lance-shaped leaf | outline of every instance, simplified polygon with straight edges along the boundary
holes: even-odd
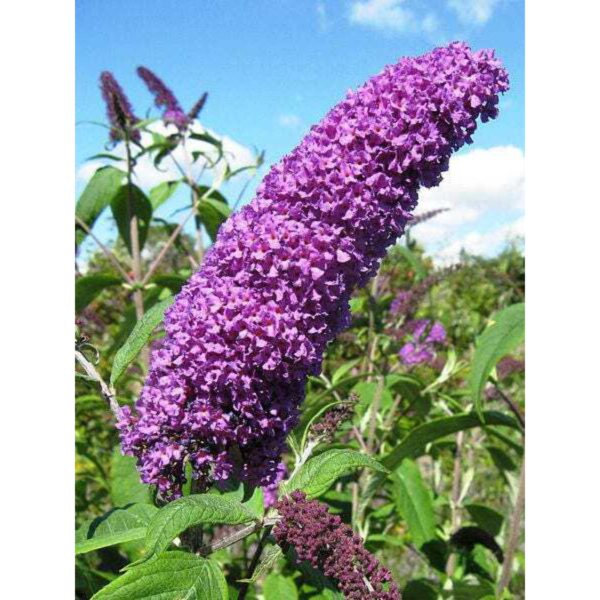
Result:
[[[231,210],[227,204],[223,196],[217,192],[213,191],[209,196],[201,199],[198,204],[198,214],[196,218],[204,225],[212,241],[215,241],[219,228],[231,214]]]
[[[416,546],[420,548],[423,544],[435,538],[435,518],[432,497],[422,478],[418,465],[410,459],[404,459],[399,467],[390,477],[392,484],[392,490],[398,513],[406,523]]]
[[[180,183],[179,179],[174,181],[168,181],[162,182],[150,190],[148,194],[148,197],[154,212],[175,193]]]
[[[110,380],[113,386],[119,378],[125,371],[129,365],[137,356],[149,340],[153,331],[163,321],[165,310],[173,303],[173,297],[171,296],[154,305],[136,324],[124,345],[120,348],[115,357]]]
[[[138,225],[138,231],[140,251],[144,246],[147,236],[152,216],[153,209],[149,200],[140,188],[133,184],[129,185],[126,184],[120,187],[118,191],[111,200],[111,207],[112,213],[116,221],[118,230],[121,237],[125,243],[130,254],[132,254],[130,223],[133,216],[137,217]]]
[[[366,455],[354,450],[342,449],[333,449],[325,452],[308,460],[284,486],[284,493],[289,493],[295,490],[303,491],[310,498],[315,498],[326,492],[333,483],[340,477],[361,468],[368,468],[384,473],[388,470],[377,461]]]
[[[199,557],[193,554],[179,551],[174,551],[161,554],[152,560],[132,568],[95,594],[92,600],[146,600],[150,598],[165,600],[228,600],[228,593],[226,581],[220,568],[215,561]]]
[[[95,172],[80,196],[77,202],[75,212],[76,216],[82,221],[91,229],[97,219],[105,208],[110,205],[113,198],[119,190],[125,177],[125,172],[110,166],[106,166],[99,169]],[[80,245],[87,235],[87,233],[80,226],[76,226],[76,245]]]
[[[121,508],[115,508],[101,516],[86,522],[76,531],[76,554],[80,554],[121,543],[144,538],[146,534],[146,528],[152,517],[159,509],[149,504],[132,504]]]
[[[245,582],[254,583],[273,570],[279,561],[284,555],[280,547],[276,545],[270,545],[263,551],[261,560],[254,571],[250,579],[240,579],[239,582]]]
[[[89,305],[104,289],[121,284],[124,281],[119,277],[108,274],[94,274],[77,278],[75,281],[75,304],[76,312],[79,313]]]
[[[145,544],[147,552],[147,557],[165,550],[174,538],[192,526],[202,524],[226,524],[231,525],[247,523],[258,517],[241,503],[230,498],[212,494],[198,494],[181,498],[165,506],[154,516],[149,525]]]
[[[477,412],[481,412],[481,399],[484,387],[492,370],[500,359],[513,351],[523,342],[525,333],[525,312],[523,302],[508,307],[495,314],[492,324],[478,337],[470,375],[470,388]]]
[[[423,453],[427,444],[457,432],[479,426],[492,425],[502,425],[518,429],[518,425],[513,418],[496,411],[485,411],[482,419],[475,413],[466,413],[435,419],[425,423],[415,428],[382,460],[382,464],[389,469],[394,469],[398,467],[404,458],[414,458]]]

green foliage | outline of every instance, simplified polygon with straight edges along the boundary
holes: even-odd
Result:
[[[159,509],[149,504],[132,504],[121,508],[111,509],[108,513],[84,523],[76,532],[76,554],[85,553],[101,548],[121,543],[144,538],[146,534],[146,529],[151,518]]]
[[[104,290],[110,287],[118,285],[122,283],[122,278],[109,274],[92,274],[94,275],[84,276],[75,280],[75,309],[78,314],[84,309]]]
[[[186,598],[201,600],[228,600],[227,584],[221,570],[215,561],[198,557],[188,553],[174,551],[161,554],[151,561],[134,567],[92,596],[94,600],[145,600],[149,598],[159,598],[163,600],[182,600]]]
[[[149,524],[145,541],[147,557],[165,550],[174,538],[194,525],[203,524],[227,524],[231,525],[247,523],[255,519],[259,516],[241,503],[230,498],[211,494],[201,494],[181,498],[163,507],[152,519]]]
[[[115,384],[124,372],[128,366],[137,356],[149,340],[154,329],[162,322],[165,311],[173,302],[173,297],[169,297],[153,306],[136,324],[133,330],[125,343],[119,350],[115,356],[110,379],[111,385]]]
[[[392,481],[392,489],[397,509],[400,516],[407,524],[415,545],[420,548],[425,543],[435,538],[435,520],[433,503],[431,495],[422,478],[420,470],[416,463],[408,459],[404,459],[401,464],[391,477]]]
[[[366,468],[385,473],[386,469],[377,461],[368,456],[352,450],[344,450],[340,449],[327,451],[307,461],[289,480],[284,487],[285,493],[289,493],[295,490],[303,491],[310,498],[315,498],[326,492],[337,479],[357,469]]]
[[[263,594],[265,600],[279,600],[283,599],[290,600],[298,600],[298,592],[294,581],[288,577],[276,573],[272,573],[267,576],[263,585]]]
[[[131,256],[133,254],[130,225],[133,217],[137,217],[139,237],[139,251],[143,249],[149,230],[153,210],[151,202],[141,189],[133,184],[127,184],[120,187],[116,194],[113,197],[110,204],[113,216],[116,222],[119,233]]]
[[[111,465],[111,483],[110,487],[111,499],[115,506],[124,506],[130,503],[153,503],[151,487],[140,483],[139,474],[135,466],[135,458],[122,455],[119,447],[115,447],[113,451]]]
[[[107,206],[109,206],[112,200],[119,190],[126,175],[124,172],[111,166],[107,166],[99,169],[95,172],[82,193],[77,203],[75,211],[76,216],[90,228],[92,228],[96,220]],[[83,228],[78,225],[76,227],[76,243],[78,247],[88,235]]]
[[[525,333],[525,311],[523,302],[506,308],[494,315],[491,325],[477,338],[475,353],[471,370],[470,385],[471,392],[478,412],[481,412],[481,397],[487,379],[497,362],[504,356],[514,351],[523,341]]]

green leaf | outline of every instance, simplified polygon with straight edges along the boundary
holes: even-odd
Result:
[[[206,227],[207,232],[214,243],[220,226],[224,223],[231,213],[231,210],[227,204],[219,200],[213,199],[214,191],[210,197],[201,199],[198,205],[198,218],[202,224]]]
[[[94,274],[76,278],[75,283],[75,304],[76,312],[79,313],[89,305],[104,289],[121,284],[124,281],[119,277],[108,274]]]
[[[169,297],[164,300],[154,305],[136,324],[124,345],[120,348],[116,355],[114,360],[110,379],[111,385],[114,385],[130,364],[137,356],[149,340],[153,331],[163,320],[165,311],[173,303],[173,297]]]
[[[106,586],[93,596],[93,600],[147,600],[151,598],[158,600],[228,600],[227,584],[220,568],[215,561],[199,557],[193,554],[179,551],[162,553],[153,560],[134,567]]]
[[[115,508],[101,516],[86,522],[76,531],[76,554],[86,553],[101,548],[143,538],[146,534],[146,528],[151,518],[159,509],[149,504],[133,504],[120,508]]]
[[[150,282],[162,287],[170,289],[172,293],[177,294],[186,282],[187,278],[177,275],[157,275],[152,278]]]
[[[148,556],[165,550],[174,538],[192,526],[200,524],[227,524],[231,525],[247,523],[255,519],[256,515],[237,501],[213,494],[197,494],[181,498],[164,506],[154,517],[149,525],[145,543]]]
[[[171,197],[175,193],[180,183],[179,179],[174,181],[169,181],[163,182],[152,188],[148,193],[148,197],[154,211]]]
[[[150,486],[143,484],[140,480],[139,474],[135,465],[136,461],[134,457],[121,455],[120,446],[116,446],[113,450],[111,461],[110,486],[110,493],[113,504],[117,506],[123,506],[133,503],[140,503],[153,504],[153,495]]]
[[[424,579],[418,579],[408,582],[402,593],[402,600],[438,600],[439,596],[435,582]]]
[[[301,490],[310,498],[315,498],[326,492],[333,483],[340,477],[363,467],[372,469],[381,472],[387,472],[386,468],[377,461],[368,456],[357,451],[346,449],[333,449],[325,452],[308,460],[299,470],[283,487],[286,494],[296,490]]]
[[[275,573],[271,573],[266,579],[263,585],[263,594],[265,600],[297,600],[298,594],[296,586],[293,580],[280,574]]]
[[[465,506],[465,508],[475,523],[494,537],[498,536],[501,530],[505,518],[499,512],[484,505],[478,504],[470,504]]]
[[[239,582],[244,582],[255,583],[272,570],[283,556],[283,553],[280,547],[276,545],[270,545],[263,552],[261,560],[254,571],[250,579],[240,579]]]
[[[255,518],[262,518],[264,515],[264,502],[263,489],[260,487],[255,487],[252,492],[252,494],[243,504],[244,507],[254,514]]]
[[[484,421],[475,413],[466,413],[435,419],[425,423],[415,428],[382,460],[382,464],[389,469],[394,469],[398,467],[404,458],[414,458],[424,452],[425,446],[429,443],[457,432],[480,426],[493,425],[501,425],[518,429],[518,425],[513,418],[496,411],[486,411],[483,415]]]
[[[404,459],[399,467],[391,476],[393,493],[398,512],[406,523],[416,546],[420,548],[423,544],[435,538],[435,518],[432,497],[422,478],[418,465],[410,459]]]
[[[142,249],[146,240],[152,216],[153,209],[149,200],[139,187],[133,184],[130,186],[126,184],[120,187],[118,191],[111,200],[111,209],[116,222],[119,233],[125,243],[130,254],[132,254],[130,224],[132,216],[136,216],[138,221],[138,229],[140,252]]]
[[[454,591],[453,598],[456,600],[483,600],[489,596],[493,598],[495,595],[495,590],[493,586],[489,581],[473,579],[470,581],[466,579],[454,582]]]
[[[472,396],[477,412],[482,413],[482,393],[490,373],[500,359],[513,351],[523,342],[525,333],[525,312],[523,302],[508,307],[495,314],[492,325],[487,328],[477,339],[469,383]]]
[[[344,377],[355,365],[359,363],[361,359],[354,359],[347,362],[338,367],[331,377],[331,383],[335,385],[337,383],[341,381]]]
[[[109,205],[121,186],[125,176],[124,172],[111,166],[107,166],[99,169],[95,172],[80,196],[77,202],[75,212],[76,216],[85,223],[91,229],[97,219],[105,208]],[[88,234],[80,227],[76,225],[76,245],[79,246]]]

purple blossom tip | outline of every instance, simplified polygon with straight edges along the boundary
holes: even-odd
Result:
[[[278,544],[285,549],[289,546],[294,547],[299,562],[306,561],[336,582],[338,589],[344,594],[344,598],[351,600],[363,600],[367,598],[375,600],[400,600],[401,595],[388,570],[381,566],[375,557],[366,550],[359,536],[355,534],[349,526],[343,523],[339,516],[330,514],[326,505],[316,500],[308,501],[302,492],[293,492],[289,498],[285,498],[277,503],[276,508],[282,517],[273,530],[273,536]]]
[[[254,200],[224,223],[202,266],[185,285],[164,317],[166,334],[161,347],[152,353],[149,374],[134,410],[125,412],[119,423],[123,450],[136,457],[143,482],[157,484],[162,495],[171,499],[180,494],[186,460],[202,481],[223,480],[233,475],[252,484],[265,486],[275,481],[287,434],[296,425],[308,375],[318,375],[326,345],[350,323],[349,297],[374,275],[387,248],[401,235],[416,204],[419,188],[437,185],[448,166],[450,154],[471,140],[478,118],[489,119],[497,115],[498,94],[508,89],[507,74],[491,51],[472,52],[465,44],[455,43],[416,58],[405,58],[390,66],[348,95],[311,129],[300,145],[271,169],[259,187]]]
[[[137,68],[137,73],[147,86],[150,92],[154,95],[155,105],[164,110],[163,115],[163,119],[166,124],[174,124],[178,129],[182,130],[186,128],[190,121],[188,117],[183,110],[174,94],[164,83],[159,77],[146,67],[141,66]]]
[[[100,76],[100,87],[102,95],[106,108],[107,117],[111,126],[110,136],[114,143],[125,139],[125,134],[129,134],[130,139],[140,142],[140,131],[132,127],[140,121],[134,114],[132,107],[127,97],[119,84],[110,71],[103,71]]]

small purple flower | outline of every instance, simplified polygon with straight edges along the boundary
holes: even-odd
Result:
[[[132,127],[140,121],[133,113],[133,110],[129,101],[123,90],[114,77],[111,72],[105,71],[100,74],[100,85],[102,96],[106,106],[107,117],[111,125],[110,136],[114,143],[125,139],[125,135],[128,135],[130,139],[139,142],[141,138],[139,130]]]
[[[336,515],[330,514],[326,505],[316,500],[309,501],[302,492],[293,492],[290,498],[285,498],[278,502],[276,507],[282,518],[273,529],[273,536],[278,544],[285,549],[290,546],[294,547],[298,562],[306,561],[336,582],[338,589],[344,594],[344,598],[351,600],[400,600],[401,595],[388,570],[381,566],[375,557],[366,550],[359,536]]]
[[[428,320],[423,319],[419,320],[411,321],[403,328],[403,331],[409,333],[411,340],[402,347],[399,354],[402,363],[409,367],[413,367],[421,364],[432,363],[436,355],[436,348],[445,344],[446,340],[446,332],[442,324],[438,322],[432,322]]]
[[[275,481],[287,434],[296,425],[308,375],[318,375],[327,345],[351,323],[349,301],[354,290],[364,285],[375,273],[388,248],[401,235],[416,204],[420,188],[439,185],[453,151],[470,141],[479,117],[484,121],[497,115],[498,94],[508,89],[508,76],[491,51],[472,52],[465,44],[455,43],[415,58],[403,58],[353,91],[312,128],[299,146],[272,168],[258,188],[255,198],[223,224],[200,269],[190,278],[164,316],[165,337],[160,348],[153,353],[147,380],[134,409],[123,408],[119,425],[123,451],[136,457],[143,482],[157,484],[162,495],[170,499],[179,496],[187,459],[193,467],[195,477],[206,483],[234,476],[251,484],[264,486]],[[475,94],[480,99],[476,107],[470,99]]]
[[[163,119],[166,124],[174,124],[179,130],[183,130],[189,125],[190,120],[181,107],[177,99],[171,90],[166,86],[162,80],[146,67],[141,66],[137,68],[137,72],[155,98],[155,105],[159,108],[164,109],[163,115]]]

